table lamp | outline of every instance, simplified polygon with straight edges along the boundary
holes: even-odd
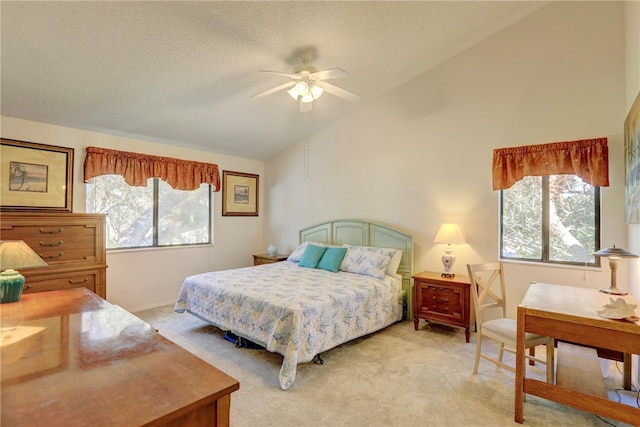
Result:
[[[611,248],[604,248],[594,253],[594,255],[608,258],[611,272],[610,288],[599,290],[602,292],[617,295],[625,295],[628,293],[618,289],[616,282],[616,275],[619,259],[624,258],[638,258],[638,255],[633,254],[623,249],[616,248],[615,245]]]
[[[442,243],[447,244],[444,254],[441,259],[444,267],[444,272],[440,275],[443,277],[447,277],[451,278],[456,276],[451,271],[456,259],[455,255],[453,255],[453,251],[452,244],[459,244],[466,243],[457,224],[451,223],[446,223],[442,224],[436,236],[433,241],[435,243]]]
[[[0,303],[8,303],[20,301],[22,295],[25,279],[16,269],[43,267],[49,265],[39,256],[22,240],[16,241],[0,241],[0,270],[5,270],[0,273]]]

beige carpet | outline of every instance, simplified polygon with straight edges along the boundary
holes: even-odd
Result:
[[[224,339],[222,331],[189,314],[174,314],[171,305],[135,313],[156,328],[160,333],[238,380],[241,388],[232,394],[231,413],[231,426],[352,426],[513,426],[513,399],[514,375],[486,361],[481,361],[479,375],[471,374],[475,349],[475,335],[469,344],[465,343],[464,330],[420,322],[420,331],[414,331],[413,323],[405,321],[391,326],[382,331],[340,346],[323,354],[324,365],[310,363],[298,365],[296,381],[288,391],[279,389],[278,377],[282,356],[261,350],[239,349]],[[617,422],[606,422],[593,415],[533,396],[527,396],[524,414],[526,426],[590,426],[625,425]],[[609,377],[605,381],[612,390],[621,386],[621,376],[616,365],[612,362]],[[619,393],[625,403],[636,404],[636,394],[624,391]],[[544,379],[544,366],[529,369],[529,375]],[[618,399],[618,393],[611,391],[612,398]],[[506,358],[512,363],[512,355]],[[542,347],[538,353],[545,354]]]

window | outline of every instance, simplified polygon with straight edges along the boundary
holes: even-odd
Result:
[[[175,190],[165,182],[157,178],[148,179],[146,188],[129,186],[120,175],[99,175],[88,181],[86,194],[87,212],[107,214],[106,220],[107,236],[107,249],[111,249],[209,244],[211,240],[211,216],[212,192],[210,184],[202,184],[198,189],[191,191]]]
[[[565,174],[546,176],[529,176],[517,182],[508,189],[500,190],[500,254],[502,259],[518,260],[559,264],[600,266],[600,260],[592,254],[600,248],[600,189],[584,182],[576,175]]]

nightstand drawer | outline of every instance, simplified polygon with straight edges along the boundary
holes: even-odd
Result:
[[[447,316],[457,319],[462,319],[463,316],[462,309],[464,303],[463,299],[464,297],[462,289],[457,289],[432,285],[427,285],[422,293],[425,297],[421,304],[427,311],[431,311],[435,315]]]

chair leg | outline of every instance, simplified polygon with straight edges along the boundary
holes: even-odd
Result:
[[[476,335],[476,352],[473,371],[473,374],[477,374],[478,370],[481,351],[482,347],[481,346],[481,336],[478,332]]]
[[[504,345],[504,343],[500,343],[498,357],[498,361],[499,359],[500,363],[503,363]]]
[[[535,357],[535,347],[530,347],[529,350],[529,354],[531,357]],[[530,366],[534,366],[535,364],[535,360],[529,359],[529,364]]]

